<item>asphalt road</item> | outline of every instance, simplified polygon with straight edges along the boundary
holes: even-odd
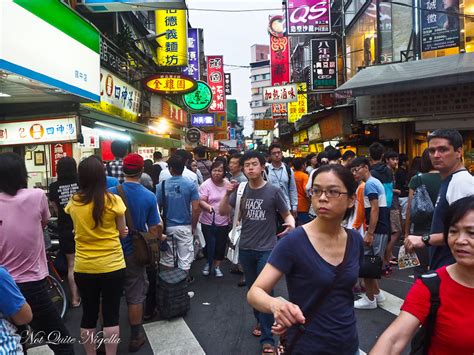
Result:
[[[191,272],[197,280],[189,286],[189,291],[195,292],[191,302],[191,309],[184,319],[178,319],[170,322],[153,319],[145,325],[149,341],[136,354],[142,355],[149,354],[260,354],[259,340],[250,334],[255,321],[251,309],[246,302],[246,288],[237,287],[239,276],[230,274],[230,263],[226,262],[221,266],[225,274],[224,278],[218,279],[213,276],[205,277],[199,273],[205,261],[201,260],[195,262]],[[368,352],[386,327],[392,322],[398,313],[400,305],[414,280],[410,276],[413,272],[409,269],[401,271],[396,269],[390,277],[381,279],[381,288],[389,294],[389,301],[384,307],[373,310],[356,310],[360,347],[363,352]],[[126,317],[126,304],[122,301],[120,322],[121,330],[119,349],[119,354],[127,354],[130,332]],[[71,332],[73,337],[79,338],[79,327],[82,309],[70,309],[65,318],[67,327]],[[276,295],[287,296],[285,282],[281,281],[277,286],[275,291]],[[41,347],[28,352],[32,354],[46,354],[50,353],[47,348]],[[84,354],[81,344],[75,344],[75,350],[77,354]]]

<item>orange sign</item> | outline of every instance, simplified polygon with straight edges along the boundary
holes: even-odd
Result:
[[[165,94],[182,94],[194,91],[197,87],[196,81],[192,78],[188,76],[182,74],[176,73],[161,73],[148,77],[143,80],[144,87],[149,91],[154,93]]]
[[[185,110],[173,103],[165,99],[163,99],[163,111],[162,109],[163,116],[171,120],[175,123],[180,125],[183,126],[187,125],[187,114]]]
[[[254,130],[273,130],[274,128],[274,121],[270,119],[257,119],[259,120],[254,120]]]

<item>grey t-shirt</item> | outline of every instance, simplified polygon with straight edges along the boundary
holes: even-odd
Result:
[[[239,248],[248,250],[265,251],[272,250],[276,243],[277,211],[284,213],[288,212],[287,204],[282,191],[278,188],[267,182],[262,188],[254,189],[247,185],[242,196],[240,209],[242,218],[242,229]],[[236,200],[236,190],[230,195],[230,205],[235,208]]]

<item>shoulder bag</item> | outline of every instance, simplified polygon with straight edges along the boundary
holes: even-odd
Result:
[[[427,326],[420,326],[412,340],[411,345],[410,355],[427,355],[430,345],[432,336],[436,322],[437,312],[441,303],[439,293],[440,284],[441,280],[436,272],[431,272],[421,276],[421,281],[426,285],[430,292],[430,310],[426,322]]]
[[[413,199],[411,204],[410,217],[412,223],[417,224],[432,220],[434,212],[434,208],[433,203],[425,185],[422,180],[422,176],[418,176],[419,184],[414,193]]]
[[[372,250],[372,254],[363,256],[363,262],[359,270],[359,277],[367,279],[380,279],[382,274],[382,260],[380,256],[373,254],[373,247]]]
[[[241,182],[237,190],[236,203],[234,211],[233,223],[232,228],[228,236],[229,242],[229,246],[227,254],[227,259],[233,263],[238,265],[239,259],[239,246],[241,231],[241,225],[239,222],[240,218],[240,210],[241,200],[245,189],[248,182]]]
[[[324,303],[327,298],[335,287],[340,278],[345,267],[348,261],[349,250],[351,247],[352,240],[349,239],[352,238],[351,233],[346,229],[347,236],[347,240],[344,254],[342,262],[337,266],[335,272],[335,276],[331,284],[319,294],[317,298],[311,304],[310,308],[305,312],[307,314],[305,316],[306,320],[305,324],[308,325],[313,321],[317,314],[320,308]],[[300,338],[304,335],[305,331],[305,326],[301,324],[298,327],[298,331],[294,337],[284,347],[283,354],[291,354]]]
[[[129,228],[129,235],[131,236],[133,245],[133,255],[137,264],[141,266],[149,266],[158,267],[160,256],[160,244],[158,238],[153,233],[147,232],[143,232],[136,230],[133,221],[126,196],[122,185],[118,185],[117,190],[119,195],[122,199],[126,207],[125,215],[128,228]]]

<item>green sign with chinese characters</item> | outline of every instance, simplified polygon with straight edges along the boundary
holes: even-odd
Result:
[[[198,80],[196,90],[193,91],[184,95],[183,94],[183,99],[186,106],[190,109],[197,112],[206,110],[210,106],[212,102],[213,95],[211,90],[207,83]]]

